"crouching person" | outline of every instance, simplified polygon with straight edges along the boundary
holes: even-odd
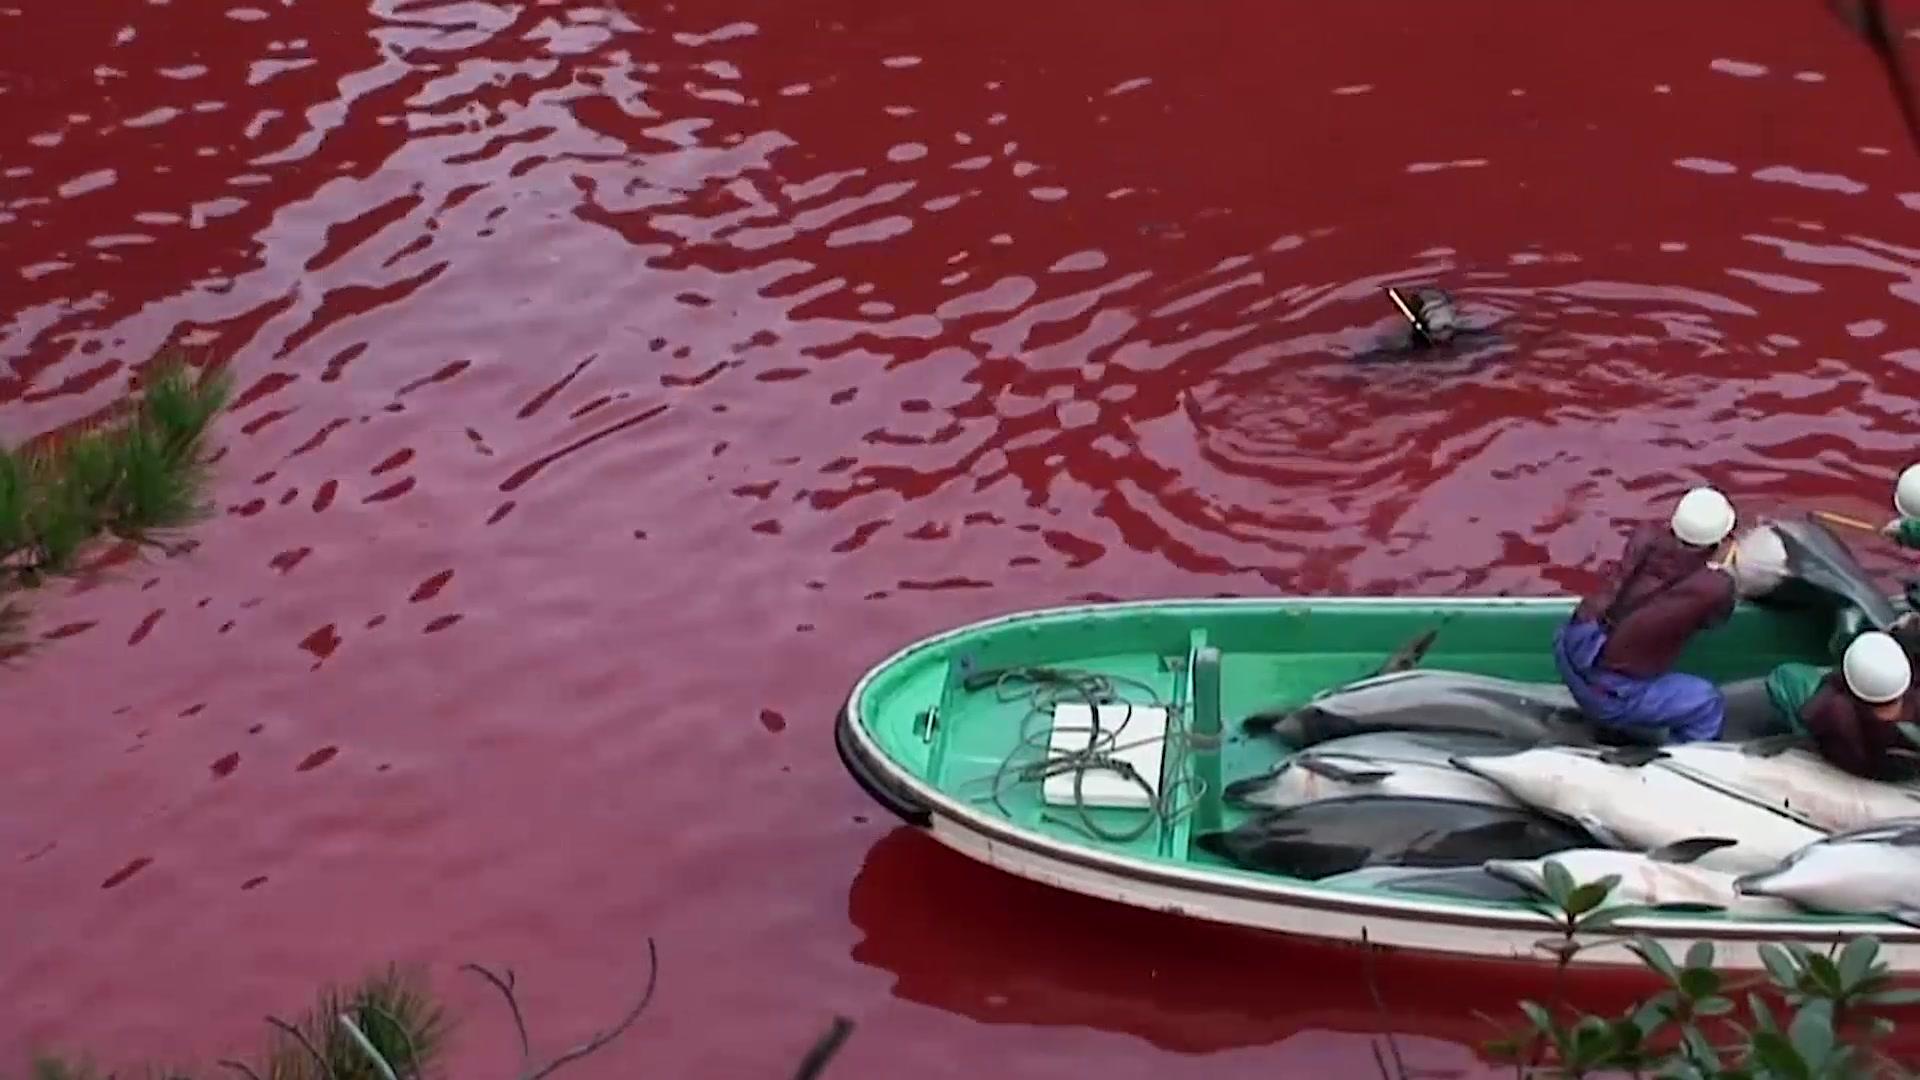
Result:
[[[1554,657],[1562,679],[1581,709],[1597,728],[1634,741],[1661,743],[1707,741],[1717,738],[1724,724],[1725,704],[1720,690],[1708,679],[1672,670],[1679,653],[1698,631],[1726,622],[1736,603],[1735,580],[1727,568],[1712,561],[1713,552],[1731,533],[1737,516],[1727,498],[1711,487],[1697,487],[1680,499],[1667,526],[1642,525],[1630,535],[1624,555],[1600,588],[1586,597],[1554,637]]]
[[[1920,749],[1900,730],[1900,724],[1920,721],[1920,704],[1912,681],[1912,663],[1906,649],[1889,634],[1869,630],[1851,640],[1837,669],[1822,669],[1803,664],[1782,664],[1769,676],[1767,686],[1770,696],[1796,733],[1810,737],[1820,755],[1834,765],[1864,779],[1891,781],[1908,780],[1920,774]]]

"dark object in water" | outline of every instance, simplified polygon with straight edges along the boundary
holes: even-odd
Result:
[[[1780,537],[1786,552],[1787,581],[1757,600],[1763,603],[1788,606],[1811,606],[1838,609],[1851,606],[1859,611],[1873,629],[1888,631],[1900,615],[1890,598],[1875,584],[1844,544],[1827,527],[1814,520],[1804,518],[1770,522],[1773,531]]]
[[[1439,288],[1404,290],[1389,287],[1386,291],[1389,299],[1406,324],[1379,339],[1373,347],[1358,356],[1357,360],[1377,360],[1447,347],[1462,339],[1481,339],[1495,336],[1490,329],[1475,327],[1463,321],[1452,296]]]
[[[1246,868],[1313,880],[1370,866],[1465,867],[1498,858],[1530,859],[1573,848],[1602,845],[1583,829],[1531,809],[1444,799],[1391,796],[1359,796],[1326,800],[1258,815],[1229,830],[1196,835],[1194,845]]]

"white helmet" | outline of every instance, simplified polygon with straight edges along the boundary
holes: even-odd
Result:
[[[1894,499],[1894,506],[1901,516],[1907,518],[1920,518],[1920,463],[1909,466],[1900,473],[1896,485]]]
[[[1736,514],[1730,502],[1715,488],[1702,486],[1691,489],[1682,498],[1676,507],[1671,520],[1672,531],[1682,542],[1699,547],[1709,547],[1719,543],[1734,529]]]
[[[1842,666],[1846,683],[1854,695],[1867,702],[1878,704],[1895,700],[1907,691],[1911,682],[1911,664],[1901,646],[1888,634],[1870,630],[1857,636],[1844,653]]]

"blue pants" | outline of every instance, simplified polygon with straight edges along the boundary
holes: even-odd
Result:
[[[1665,742],[1712,741],[1718,737],[1724,724],[1724,697],[1716,686],[1705,678],[1673,671],[1648,680],[1596,667],[1597,660],[1607,641],[1606,631],[1593,620],[1570,620],[1554,634],[1554,657],[1563,681],[1582,710],[1598,726],[1612,728],[1655,728],[1663,733]]]

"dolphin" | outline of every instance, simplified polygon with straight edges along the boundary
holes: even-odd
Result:
[[[1832,530],[1810,518],[1765,521],[1748,530],[1736,544],[1733,572],[1742,595],[1769,606],[1858,610],[1873,629],[1888,631],[1901,613]],[[1743,562],[1753,564],[1742,570]]]
[[[1655,749],[1634,748],[1603,753],[1603,759],[1619,764],[1667,768],[1689,778],[1796,815],[1824,831],[1845,831],[1893,818],[1920,815],[1920,786],[1862,779],[1831,764],[1805,745],[1809,741],[1794,734],[1739,743],[1686,743]]]
[[[1742,875],[1734,884],[1740,895],[1786,899],[1808,910],[1833,914],[1882,915],[1910,925],[1920,926],[1920,817],[1909,816],[1839,833],[1811,842],[1786,856],[1775,865]]]
[[[1491,901],[1526,901],[1533,895],[1526,888],[1509,880],[1494,876],[1479,866],[1447,867],[1372,866],[1320,879],[1321,885],[1379,892],[1414,893],[1434,896]]]
[[[1602,908],[1629,905],[1676,911],[1725,911],[1731,914],[1778,915],[1795,913],[1792,904],[1767,898],[1741,896],[1735,889],[1736,874],[1693,865],[1701,856],[1736,842],[1726,837],[1692,837],[1645,852],[1598,848],[1569,850],[1530,860],[1490,859],[1482,866],[1487,874],[1526,889],[1530,896],[1546,897],[1545,870],[1547,863],[1558,863],[1581,885],[1616,874],[1620,880],[1602,903]]]
[[[1329,798],[1363,794],[1420,796],[1458,799],[1498,806],[1518,805],[1502,788],[1452,765],[1450,758],[1456,754],[1487,754],[1519,751],[1525,744],[1488,735],[1440,731],[1420,732],[1387,731],[1364,734],[1323,742],[1295,754],[1268,771],[1229,783],[1221,795],[1228,805],[1244,809],[1280,809]]]
[[[1595,843],[1582,829],[1524,808],[1491,806],[1462,800],[1367,795],[1332,799],[1260,814],[1228,830],[1201,833],[1193,839],[1195,847],[1249,869],[1313,880],[1370,866],[1460,867],[1477,865],[1490,858],[1528,858]]]
[[[1389,287],[1384,291],[1405,324],[1379,336],[1367,350],[1354,357],[1356,363],[1408,359],[1423,353],[1439,352],[1462,342],[1496,338],[1496,333],[1491,328],[1472,325],[1462,318],[1454,297],[1445,290],[1433,286],[1406,290]]]
[[[1792,851],[1827,834],[1822,829],[1776,806],[1698,781],[1673,769],[1644,767],[1610,761],[1600,749],[1545,745],[1502,756],[1458,756],[1454,763],[1501,786],[1523,804],[1573,821],[1599,839],[1602,846],[1643,852],[1704,834],[1730,838],[1736,842],[1703,854],[1698,861],[1707,868],[1739,873],[1769,868]]]
[[[1294,710],[1259,712],[1243,720],[1243,729],[1251,734],[1270,733],[1292,746],[1306,747],[1338,737],[1383,730],[1434,730],[1488,734],[1529,744],[1556,743],[1591,745],[1597,740],[1565,687],[1555,683],[1534,683],[1458,671],[1424,669],[1399,671],[1354,681],[1320,694]]]

